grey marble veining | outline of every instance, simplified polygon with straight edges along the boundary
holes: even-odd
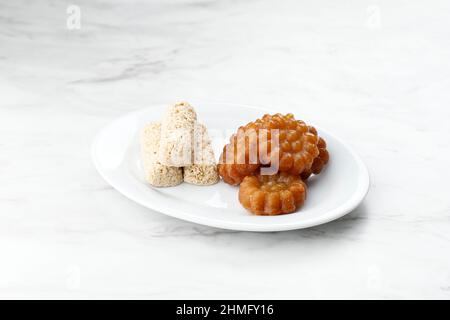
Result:
[[[257,0],[247,1],[182,0],[170,1],[72,1],[81,10],[80,29],[68,29],[68,3],[48,0],[36,2],[22,1],[0,2],[0,259],[0,298],[384,298],[450,298],[450,201],[448,195],[450,151],[448,120],[450,116],[449,1],[436,1],[426,5],[419,1],[282,1]],[[107,185],[96,172],[90,158],[90,144],[95,133],[109,121],[128,112],[154,104],[179,100],[202,99],[289,108],[350,142],[368,165],[372,184],[366,200],[355,211],[337,221],[306,230],[261,234],[220,230],[173,219],[134,204]]]

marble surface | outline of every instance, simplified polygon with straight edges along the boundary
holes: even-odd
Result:
[[[266,0],[230,1],[186,0],[168,1],[22,1],[1,1],[0,7],[0,298],[311,298],[440,298],[450,299],[450,222],[449,171],[450,57],[450,3],[444,0],[427,3],[420,1],[270,1]],[[90,145],[95,133],[112,119],[143,107],[180,100],[203,99],[271,106],[286,106],[348,141],[366,161],[372,181],[368,196],[358,209],[338,221],[306,230],[261,234],[220,230],[177,220],[138,206],[108,186],[96,172],[90,159]],[[80,9],[80,25],[74,18]]]

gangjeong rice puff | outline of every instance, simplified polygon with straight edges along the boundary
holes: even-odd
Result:
[[[183,175],[182,168],[168,166],[161,164],[158,160],[158,155],[160,143],[160,138],[161,122],[153,122],[146,125],[143,129],[141,135],[141,152],[142,162],[146,180],[155,187],[166,187],[178,185],[183,181]]]
[[[168,166],[183,167],[193,164],[193,158],[192,153],[194,128],[197,118],[194,108],[186,102],[181,102],[173,105],[168,108],[161,124],[161,139],[159,147],[159,153],[158,157],[160,163]]]
[[[219,180],[215,158],[210,139],[205,125],[196,122],[193,137],[194,141],[193,156],[193,160],[194,164],[184,167],[184,181],[190,183],[198,185],[209,185],[217,183]]]

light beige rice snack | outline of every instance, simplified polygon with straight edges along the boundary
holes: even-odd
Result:
[[[195,110],[186,102],[181,102],[169,107],[161,124],[161,138],[158,157],[160,163],[168,166],[183,167],[193,164],[193,136],[195,123],[197,118]]]
[[[184,167],[184,181],[192,184],[201,185],[209,185],[217,183],[219,180],[215,158],[210,139],[208,135],[207,128],[202,124],[196,122],[194,133],[194,164]]]
[[[183,181],[183,177],[182,168],[172,167],[161,164],[158,160],[158,155],[160,143],[161,122],[152,122],[145,126],[141,134],[141,151],[142,161],[146,179],[151,185],[158,187],[166,187],[178,185]]]

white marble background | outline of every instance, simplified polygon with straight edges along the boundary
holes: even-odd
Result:
[[[0,298],[411,298],[450,298],[450,199],[449,194],[450,42],[450,3],[446,1],[330,1],[267,0],[87,1],[0,1]],[[90,144],[95,133],[112,119],[142,107],[179,100],[202,99],[290,107],[351,143],[369,166],[372,184],[365,202],[351,214],[335,222],[305,230],[265,234],[224,231],[177,220],[138,206],[111,188],[97,174],[90,160]],[[67,28],[67,9],[72,3],[81,9],[81,29]]]

